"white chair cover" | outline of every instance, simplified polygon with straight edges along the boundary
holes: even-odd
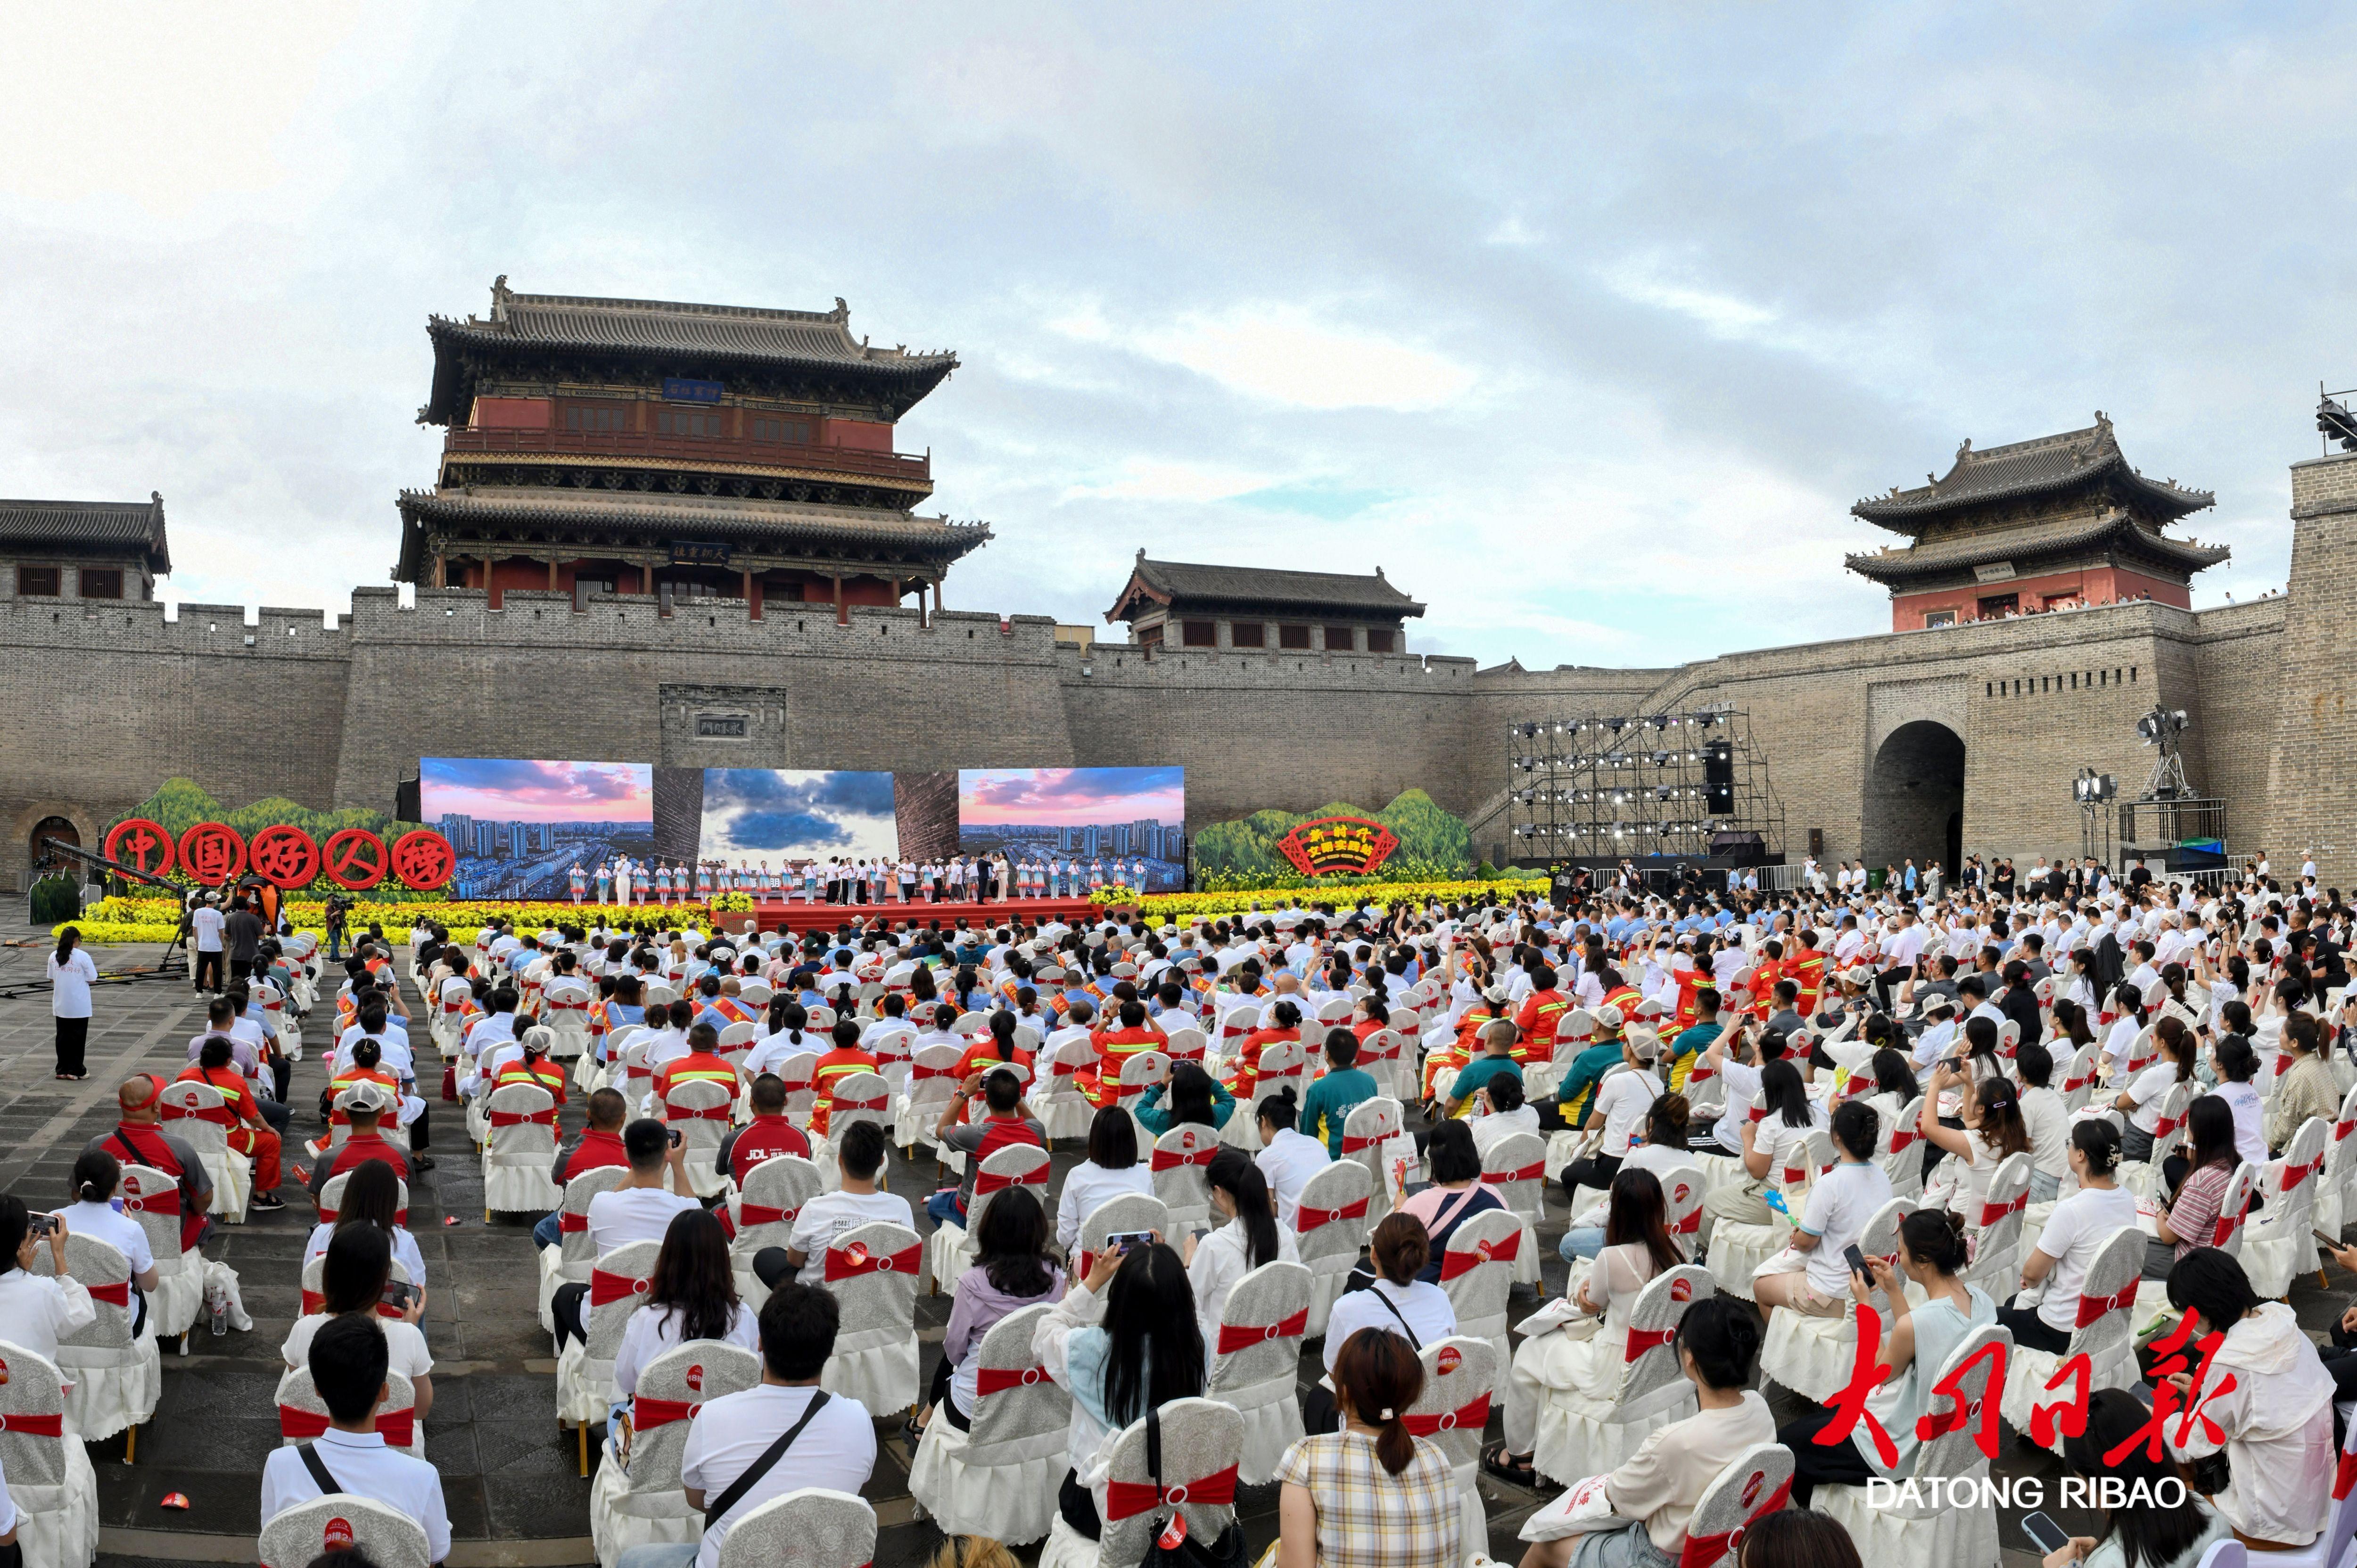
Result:
[[[97,1313],[93,1322],[59,1338],[58,1369],[72,1384],[65,1412],[70,1428],[86,1441],[99,1441],[150,1420],[160,1397],[160,1361],[156,1339],[148,1333],[131,1338],[131,1269],[124,1252],[97,1237],[73,1233],[66,1238],[67,1263],[73,1278],[87,1287]],[[54,1262],[48,1246],[35,1251],[34,1275],[54,1276]]]
[[[1713,1293],[1709,1272],[1688,1263],[1650,1280],[1631,1306],[1627,1350],[1616,1397],[1604,1402],[1587,1395],[1548,1364],[1553,1351],[1576,1348],[1552,1334],[1524,1341],[1510,1371],[1523,1399],[1543,1391],[1535,1404],[1534,1466],[1541,1474],[1568,1483],[1620,1466],[1655,1432],[1695,1412],[1693,1385],[1682,1376],[1674,1334],[1689,1305]]]
[[[783,1154],[759,1163],[748,1172],[743,1189],[732,1195],[716,1212],[731,1240],[731,1259],[740,1297],[752,1304],[765,1299],[768,1293],[753,1272],[753,1261],[765,1247],[787,1247],[799,1210],[824,1188],[821,1173],[813,1160]]]
[[[710,1079],[690,1079],[675,1083],[662,1105],[666,1125],[680,1131],[683,1148],[688,1153],[684,1162],[691,1188],[699,1198],[711,1198],[725,1190],[728,1178],[715,1169],[711,1156],[730,1129],[735,1087]]]
[[[548,1176],[556,1145],[556,1108],[553,1093],[537,1084],[511,1083],[494,1090],[485,1100],[488,1141],[482,1153],[486,1219],[494,1212],[544,1213],[562,1206],[564,1196]]]
[[[1502,1397],[1504,1378],[1513,1358],[1508,1337],[1508,1297],[1521,1250],[1532,1244],[1521,1218],[1503,1209],[1483,1211],[1459,1223],[1449,1237],[1442,1260],[1442,1288],[1451,1300],[1460,1335],[1489,1339],[1497,1352],[1500,1386],[1492,1391]]]
[[[550,1059],[568,1061],[582,1055],[587,1045],[588,1010],[595,997],[592,989],[576,979],[560,979],[549,983],[543,988],[544,1021],[551,1032]]]
[[[1141,1194],[1125,1193],[1104,1200],[1082,1218],[1079,1251],[1067,1275],[1068,1279],[1084,1279],[1095,1255],[1103,1250],[1108,1235],[1153,1230],[1168,1238],[1171,1230],[1167,1210],[1158,1198]]]
[[[284,1372],[275,1397],[282,1431],[282,1447],[316,1437],[330,1421],[329,1412],[316,1390],[307,1367]],[[414,1389],[411,1380],[402,1373],[389,1370],[386,1376],[386,1400],[376,1413],[375,1429],[385,1437],[387,1446],[421,1459],[425,1457],[425,1433],[414,1418]]]
[[[1335,1161],[1315,1171],[1304,1186],[1296,1219],[1299,1262],[1310,1272],[1312,1283],[1308,1337],[1323,1336],[1332,1305],[1364,1250],[1371,1233],[1372,1176],[1359,1161]]]
[[[1077,1090],[1073,1074],[1094,1064],[1098,1057],[1091,1040],[1082,1036],[1067,1043],[1050,1056],[1046,1069],[1047,1081],[1043,1091],[1033,1099],[1033,1108],[1050,1141],[1086,1136],[1096,1108]]]
[[[1205,1396],[1235,1406],[1245,1419],[1240,1473],[1246,1484],[1260,1485],[1273,1479],[1285,1451],[1304,1434],[1297,1396],[1300,1347],[1306,1334],[1311,1289],[1310,1273],[1304,1265],[1279,1261],[1253,1269],[1237,1281],[1223,1305],[1218,1339],[1212,1347]]]
[[[1689,1521],[1689,1551],[1698,1563],[1713,1562],[1729,1568],[1738,1560],[1742,1537],[1757,1520],[1785,1507],[1795,1466],[1791,1451],[1777,1443],[1754,1444],[1729,1463],[1704,1491]],[[1721,1543],[1718,1555],[1712,1557],[1695,1548],[1695,1542]]]
[[[1172,1225],[1209,1224],[1211,1211],[1206,1177],[1207,1167],[1222,1145],[1219,1134],[1208,1126],[1190,1122],[1177,1125],[1154,1141],[1149,1164],[1156,1196],[1163,1202]]]
[[[327,1552],[355,1548],[378,1568],[428,1568],[430,1548],[423,1524],[390,1506],[352,1493],[321,1497],[290,1507],[264,1523],[259,1537],[257,1560],[262,1568],[301,1568]]]
[[[2033,1169],[2029,1155],[2023,1153],[2003,1158],[1990,1176],[1986,1195],[1976,1212],[1966,1216],[1972,1259],[1958,1277],[1968,1284],[1978,1284],[1996,1300],[2017,1285],[2025,1256],[2024,1229],[2029,1190]]]
[[[1459,1542],[1482,1542],[1488,1538],[1485,1509],[1478,1488],[1479,1461],[1483,1434],[1492,1402],[1491,1390],[1498,1380],[1495,1349],[1487,1339],[1451,1336],[1421,1348],[1419,1355],[1426,1374],[1423,1389],[1404,1417],[1410,1433],[1436,1444],[1449,1458],[1460,1496]]]
[[[2108,1388],[2133,1388],[2141,1377],[2133,1348],[2141,1272],[2147,1253],[2145,1232],[2138,1227],[2124,1225],[2106,1236],[2091,1260],[2082,1287],[2078,1317],[2067,1351],[2063,1355],[2019,1346],[2010,1351],[2001,1399],[2001,1413],[2025,1444],[2038,1443],[2036,1408],[2071,1398],[2071,1384],[2058,1391],[2048,1386],[2070,1358],[2083,1354],[2089,1359],[2089,1392]],[[2061,1453],[2062,1435],[2058,1424],[2043,1445]]]
[[[1953,1487],[1943,1485],[1870,1498],[1867,1487],[1827,1484],[1817,1487],[1812,1503],[1847,1529],[1864,1561],[1921,1568],[1983,1568],[2000,1560],[1995,1507],[1986,1501],[1951,1509]],[[1989,1346],[2002,1346],[2009,1359],[2012,1337],[2002,1326],[1986,1325],[1967,1335],[1934,1375],[1936,1383],[1961,1370],[1957,1396],[1934,1399],[1928,1413],[1935,1421],[1961,1408],[1967,1418],[1957,1427],[1917,1446],[1911,1477],[1919,1481],[1986,1478],[1990,1463],[1976,1444],[1988,1402],[2002,1399],[2002,1389],[1991,1386],[1998,1357],[1987,1353]]]
[[[976,1256],[971,1241],[996,1195],[1015,1186],[1024,1186],[1052,1218],[1049,1188],[1051,1172],[1048,1151],[1032,1144],[1008,1144],[985,1156],[976,1176],[964,1225],[945,1218],[926,1240],[926,1270],[933,1291],[952,1290]]]
[[[242,1225],[251,1191],[252,1173],[249,1156],[235,1154],[228,1147],[227,1132],[234,1118],[218,1090],[199,1080],[168,1083],[161,1093],[158,1115],[165,1131],[184,1139],[199,1155],[211,1179],[215,1197],[209,1212],[224,1224]]]
[[[154,1258],[159,1280],[148,1301],[148,1330],[159,1339],[182,1334],[193,1326],[203,1300],[205,1261],[199,1250],[182,1251],[180,1243],[181,1202],[177,1178],[158,1169],[138,1165],[123,1165],[117,1193],[126,1216],[141,1226]]]
[[[1368,1169],[1372,1181],[1370,1220],[1378,1220],[1390,1211],[1393,1187],[1387,1165],[1386,1146],[1404,1134],[1403,1106],[1396,1098],[1380,1096],[1360,1103],[1345,1118],[1342,1156],[1358,1161]]]
[[[564,1187],[560,1207],[560,1244],[539,1251],[539,1317],[544,1330],[554,1334],[553,1298],[556,1288],[565,1283],[587,1283],[595,1259],[588,1234],[587,1215],[589,1202],[597,1194],[620,1187],[629,1176],[626,1166],[611,1165],[588,1168],[570,1179]],[[332,1189],[339,1177],[326,1185]]]
[[[1103,1528],[1097,1543],[1082,1539],[1058,1517],[1039,1559],[1039,1568],[1129,1568],[1138,1563],[1174,1512],[1185,1516],[1189,1540],[1211,1542],[1235,1520],[1233,1501],[1194,1501],[1197,1495],[1232,1498],[1245,1440],[1243,1414],[1232,1405],[1202,1398],[1169,1402],[1156,1412],[1160,1431],[1162,1504],[1154,1504],[1144,1421],[1132,1424],[1114,1442],[1103,1482],[1092,1488]]]
[[[2258,1219],[2246,1226],[2242,1262],[2252,1284],[2261,1296],[2272,1299],[2286,1297],[2295,1276],[2318,1270],[2319,1252],[2313,1232],[2315,1205],[2330,1124],[2318,1117],[2309,1119],[2294,1133],[2281,1160],[2265,1166],[2260,1180],[2266,1201]]]
[[[626,1452],[617,1455],[617,1423],[592,1487],[589,1509],[593,1545],[602,1568],[614,1568],[621,1552],[640,1544],[699,1541],[705,1516],[687,1509],[679,1473],[682,1452],[694,1416],[704,1402],[757,1386],[761,1375],[760,1357],[739,1347],[715,1340],[693,1340],[661,1354],[641,1369],[631,1405]]]
[[[1840,1318],[1814,1317],[1786,1310],[1770,1312],[1760,1362],[1762,1379],[1771,1379],[1813,1402],[1824,1402],[1846,1385],[1857,1348],[1857,1319],[1854,1303]],[[1910,1199],[1895,1197],[1883,1204],[1869,1219],[1857,1245],[1868,1259],[1894,1259],[1899,1251],[1898,1230],[1900,1221],[1918,1206]],[[1874,1304],[1886,1326],[1893,1317],[1889,1303],[1878,1290]]]
[[[895,1098],[893,1142],[907,1153],[919,1142],[932,1143],[932,1131],[942,1111],[960,1089],[955,1070],[963,1054],[955,1045],[935,1045],[916,1051],[910,1059],[904,1090]]]
[[[1515,1283],[1536,1284],[1540,1279],[1541,1255],[1535,1228],[1544,1218],[1544,1166],[1548,1145],[1536,1133],[1517,1132],[1498,1139],[1481,1160],[1483,1181],[1498,1192],[1510,1211],[1519,1216],[1529,1234],[1516,1256]]]
[[[556,1359],[557,1417],[563,1424],[586,1426],[604,1421],[613,1400],[613,1363],[628,1318],[644,1298],[660,1249],[658,1241],[643,1240],[619,1246],[597,1259],[589,1276],[590,1294],[586,1302],[587,1338],[569,1338]]]
[[[867,1568],[876,1555],[877,1521],[872,1507],[856,1495],[813,1487],[795,1489],[748,1511],[733,1522],[718,1553],[720,1568]]]
[[[18,1542],[28,1568],[90,1568],[96,1556],[100,1532],[96,1477],[82,1440],[67,1426],[61,1373],[56,1364],[14,1343],[0,1338],[0,1369],[10,1380],[0,1387],[0,1469],[18,1514]]]
[[[985,1334],[978,1349],[978,1392],[968,1432],[959,1432],[937,1409],[914,1455],[909,1479],[909,1491],[945,1533],[981,1535],[1017,1546],[1045,1538],[1057,1518],[1056,1494],[1065,1468],[1070,1396],[1049,1378],[1032,1350],[1033,1333],[1049,1308],[1041,1305],[1021,1308],[1000,1320]]]
[[[872,1416],[883,1417],[912,1406],[919,1397],[919,1347],[913,1316],[921,1256],[920,1239],[910,1228],[889,1221],[874,1221],[842,1231],[828,1248],[823,1265],[826,1286],[839,1303],[840,1316],[834,1350],[822,1376],[822,1388],[858,1401]]]

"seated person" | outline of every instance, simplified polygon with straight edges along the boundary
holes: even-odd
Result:
[[[873,1122],[859,1122],[845,1130],[837,1151],[841,1186],[837,1190],[823,1192],[810,1199],[796,1217],[786,1248],[766,1247],[755,1258],[754,1272],[763,1283],[772,1285],[795,1272],[803,1284],[817,1285],[824,1281],[825,1251],[836,1236],[859,1225],[886,1219],[914,1229],[914,1210],[908,1198],[880,1190],[878,1180],[888,1144],[883,1130]]]
[[[333,1316],[310,1336],[305,1360],[317,1392],[328,1413],[329,1428],[315,1440],[270,1451],[262,1477],[260,1516],[264,1524],[286,1509],[325,1496],[330,1488],[317,1477],[325,1474],[335,1491],[370,1498],[417,1521],[425,1530],[429,1563],[442,1563],[450,1552],[451,1532],[437,1468],[427,1461],[390,1450],[373,1426],[376,1412],[386,1398],[389,1359],[387,1335],[371,1312]]]
[[[1426,1232],[1430,1256],[1417,1277],[1437,1284],[1448,1240],[1462,1222],[1478,1213],[1506,1207],[1499,1193],[1481,1180],[1480,1164],[1469,1128],[1464,1122],[1449,1121],[1434,1129],[1426,1152],[1426,1169],[1431,1184],[1408,1197],[1396,1211],[1418,1219]]]
[[[409,1378],[414,1387],[415,1421],[421,1429],[431,1410],[435,1394],[429,1375],[434,1362],[419,1326],[427,1304],[423,1289],[414,1287],[399,1318],[385,1318],[377,1311],[392,1282],[393,1247],[387,1233],[372,1224],[361,1223],[338,1230],[323,1256],[321,1311],[296,1318],[282,1346],[282,1359],[289,1371],[306,1365],[318,1332],[341,1318],[363,1317],[376,1324],[392,1369]]]
[[[1648,1435],[1632,1458],[1605,1476],[1604,1492],[1615,1513],[1634,1522],[1533,1544],[1521,1560],[1521,1568],[1666,1568],[1677,1563],[1685,1545],[1687,1524],[1704,1492],[1736,1456],[1756,1444],[1774,1442],[1774,1420],[1761,1394],[1748,1388],[1762,1333],[1747,1304],[1723,1295],[1694,1303],[1682,1320],[1675,1342],[1682,1369],[1697,1391],[1698,1412]]]
[[[2139,1502],[2106,1512],[2099,1536],[2075,1538],[2042,1559],[2042,1568],[2126,1568],[2132,1558],[2137,1568],[2195,1568],[2213,1544],[2234,1537],[2231,1525],[2211,1503],[2195,1493],[2189,1467],[2173,1456],[2155,1459],[2138,1438],[2149,1423],[2152,1412],[2133,1391],[2105,1388],[2091,1394],[2083,1434],[2064,1440],[2063,1461],[2067,1469],[2093,1479],[2115,1478]]]

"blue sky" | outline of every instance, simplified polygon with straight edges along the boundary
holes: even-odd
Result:
[[[342,607],[351,586],[389,581],[398,489],[431,484],[438,434],[413,424],[431,371],[425,316],[485,311],[494,274],[522,289],[823,308],[840,295],[877,342],[957,349],[964,367],[901,425],[900,446],[934,454],[940,510],[992,522],[999,541],[951,574],[950,607],[1098,620],[1134,554],[1385,573],[1430,605],[1410,647],[1529,663],[1652,663],[1885,628],[1883,596],[1839,564],[1888,537],[1846,515],[1853,499],[1943,470],[1964,437],[1984,446],[2112,417],[2132,461],[2220,497],[2190,530],[2236,553],[2197,584],[2197,604],[2279,586],[2288,561],[2287,464],[2315,454],[2316,385],[2357,383],[2350,249],[2357,197],[2337,165],[2357,28],[2346,7],[1831,5],[1819,7],[837,5],[672,7],[505,5],[495,8],[56,7],[15,18],[0,97],[0,250],[13,308],[0,344],[0,495],[167,499],[181,600]]]

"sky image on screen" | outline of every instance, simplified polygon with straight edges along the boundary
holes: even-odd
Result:
[[[459,856],[451,890],[455,897],[565,898],[569,894],[569,872],[578,864],[588,874],[623,855],[637,863],[649,857],[652,845],[652,769],[650,764],[530,759],[426,757],[420,762],[420,807],[423,819],[447,837]]]
[[[1120,861],[1123,883],[1135,882],[1136,862],[1146,863],[1146,891],[1179,888],[1185,879],[1184,768],[1177,767],[961,769],[959,776],[959,843],[963,854],[1005,853],[1016,859],[1050,860],[1100,865],[1106,881],[1114,881],[1114,862]]]
[[[708,768],[705,771],[699,858],[743,866],[781,865],[813,860],[899,858],[893,775],[876,771]]]

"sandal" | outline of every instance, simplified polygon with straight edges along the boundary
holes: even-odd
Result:
[[[922,1431],[912,1413],[902,1423],[902,1434],[909,1448],[913,1452],[921,1442]]]
[[[1529,1458],[1514,1463],[1503,1441],[1483,1449],[1481,1455],[1481,1466],[1484,1470],[1501,1480],[1525,1487],[1535,1487],[1538,1483],[1534,1466]]]

